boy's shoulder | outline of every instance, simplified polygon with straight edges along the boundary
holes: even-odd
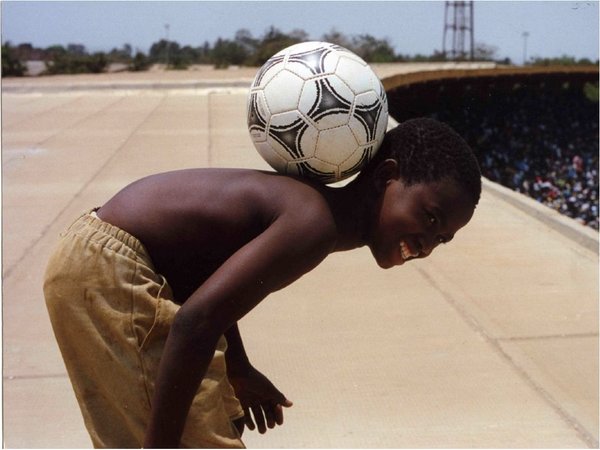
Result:
[[[305,227],[312,228],[320,234],[335,231],[335,223],[332,209],[327,197],[325,187],[313,182],[293,177],[270,173],[255,172],[256,177],[254,181],[261,193],[260,198],[263,203],[273,210],[279,218],[289,218],[290,223],[297,227]]]
[[[243,185],[242,190],[248,190],[252,192],[248,197],[253,207],[261,210],[263,215],[267,216],[271,222],[285,228],[290,240],[299,246],[319,246],[323,248],[327,248],[334,244],[337,238],[337,229],[332,207],[326,193],[328,189],[323,185],[310,181],[269,172],[250,171],[246,174],[249,179],[243,180],[244,176],[240,177]]]
[[[162,173],[150,176],[130,185],[130,187],[141,183],[143,187],[137,191],[158,193],[162,196],[178,195],[190,199],[198,199],[205,203],[209,200],[223,202],[230,200],[239,199],[253,203],[264,201],[270,205],[286,207],[300,207],[299,200],[305,206],[326,207],[326,200],[323,195],[324,187],[310,181],[270,172],[248,169],[224,169],[219,168],[203,169],[188,169]]]
[[[301,216],[320,215],[327,215],[332,213],[325,194],[326,188],[319,184],[311,181],[271,172],[239,169],[217,169],[206,172],[198,172],[199,177],[211,177],[206,180],[224,190],[224,194],[247,199],[251,202],[259,202],[277,208],[284,212]]]
[[[231,202],[228,208],[246,211],[238,216],[247,219],[252,216],[251,220],[242,220],[237,224],[244,228],[243,223],[261,222],[260,228],[254,230],[262,235],[261,241],[266,244],[265,251],[271,254],[282,254],[281,262],[286,266],[298,268],[299,273],[303,273],[311,269],[335,248],[339,236],[334,215],[327,192],[326,186],[307,180],[279,174],[274,172],[266,172],[251,170],[224,170],[211,173],[225,180],[224,203]]]

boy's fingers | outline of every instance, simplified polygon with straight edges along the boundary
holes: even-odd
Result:
[[[263,409],[265,416],[267,424],[267,427],[271,429],[275,427],[276,421],[274,407],[275,405],[271,404],[263,405]]]
[[[284,421],[283,414],[283,409],[281,404],[276,404],[275,407],[275,420],[278,425],[282,425]]]
[[[265,420],[263,414],[262,408],[259,406],[253,406],[251,408],[254,418],[254,420],[258,429],[259,433],[264,434],[266,431]]]
[[[289,407],[293,406],[293,402],[292,402],[284,397],[283,396],[282,400],[275,405],[275,420],[278,425],[282,425],[284,420],[283,413],[283,407],[289,408]]]
[[[245,409],[244,412],[244,419],[245,423],[249,430],[253,430],[255,429],[255,425],[252,419],[251,413],[250,413],[249,409]]]
[[[244,419],[245,423],[249,430],[253,430],[257,429],[263,435],[267,430],[267,428],[271,429],[275,427],[275,425],[282,425],[284,421],[283,412],[283,407],[290,407],[294,404],[283,396],[281,402],[264,404],[250,407],[244,410],[245,414]]]

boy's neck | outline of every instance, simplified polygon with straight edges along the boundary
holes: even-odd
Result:
[[[369,192],[368,185],[362,177],[359,177],[343,187],[337,188],[325,187],[323,193],[330,206],[338,231],[338,240],[334,251],[342,251],[354,249],[363,246],[367,244],[369,230],[375,202],[374,196]]]

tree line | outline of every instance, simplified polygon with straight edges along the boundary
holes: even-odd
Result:
[[[83,44],[56,45],[45,48],[36,48],[28,43],[13,45],[9,42],[2,44],[2,76],[22,76],[27,74],[26,61],[43,61],[45,65],[44,74],[100,73],[106,71],[110,64],[119,63],[124,70],[137,71],[147,70],[153,64],[163,64],[168,69],[185,69],[194,64],[204,64],[213,65],[217,68],[225,68],[232,65],[259,67],[271,56],[289,45],[310,40],[306,32],[299,29],[286,33],[272,26],[260,37],[255,37],[246,29],[239,29],[233,38],[227,39],[219,38],[211,44],[207,40],[200,46],[183,45],[171,40],[162,39],[152,44],[147,54],[126,44],[119,48],[114,48],[108,52],[88,52]],[[387,38],[380,39],[368,34],[348,36],[333,29],[318,39],[338,44],[354,52],[370,63],[446,61],[446,56],[441,52],[436,50],[430,55],[410,55],[397,53]],[[495,61],[505,64],[511,64],[510,59],[496,60],[496,47],[479,43],[474,50],[474,59],[479,60]],[[532,60],[532,64],[593,64],[588,60],[577,60],[566,56],[552,60],[546,59]]]

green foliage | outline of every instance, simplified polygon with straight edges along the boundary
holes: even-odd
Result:
[[[234,41],[238,45],[243,48],[244,52],[248,55],[254,54],[260,43],[260,40],[253,37],[250,31],[246,29],[241,29],[236,32],[235,36]],[[208,43],[205,44],[208,45]]]
[[[238,42],[229,40],[218,39],[213,48],[212,53],[212,61],[216,68],[225,68],[232,64],[235,65],[241,65],[245,63],[249,55],[245,47]]]
[[[152,44],[147,55],[138,50],[134,53],[130,44],[124,44],[122,48],[114,48],[108,53],[88,53],[82,44],[68,44],[66,48],[58,45],[43,49],[38,49],[27,43],[12,48],[9,43],[2,46],[2,76],[12,75],[21,76],[26,70],[21,61],[34,60],[45,60],[48,74],[71,73],[102,72],[112,63],[126,64],[131,71],[145,70],[153,64],[162,64],[168,69],[185,69],[194,64],[211,64],[218,68],[225,68],[231,65],[244,66],[261,66],[274,54],[293,44],[306,41],[311,39],[307,33],[299,28],[286,33],[272,25],[259,37],[254,37],[248,29],[238,29],[233,39],[219,38],[212,45],[207,41],[197,46],[186,45],[182,47],[178,42],[162,39]],[[340,45],[356,53],[369,63],[446,61],[448,57],[437,49],[430,55],[412,55],[396,53],[388,38],[379,39],[369,34],[347,36],[334,28],[318,39]],[[588,59],[576,59],[567,55],[559,58],[536,58],[529,61],[534,65],[584,65],[594,64]],[[497,61],[497,47],[477,42],[474,52],[474,59],[495,61],[504,64],[510,64],[509,58]]]
[[[577,59],[574,57],[566,55],[556,58],[540,58],[538,57],[531,60],[530,64],[536,66],[543,66],[562,65],[566,66],[581,65],[593,65],[593,62],[587,58]],[[598,63],[596,61],[596,66]]]
[[[133,58],[132,57],[132,48],[130,44],[126,44],[120,49],[114,47],[107,55],[107,59],[111,62],[126,63],[131,63]]]
[[[181,58],[177,58],[180,52],[180,45],[176,42],[162,39],[152,45],[149,52],[149,59],[151,63],[161,63],[166,64],[168,68],[175,60],[177,64],[182,64]]]
[[[394,51],[391,45],[387,39],[378,39],[368,34],[364,34],[353,38],[350,50],[352,50],[363,59],[368,62],[380,63],[393,62],[397,59]]]
[[[353,45],[351,39],[340,32],[334,28],[332,28],[329,33],[324,34],[321,39],[323,41],[328,42],[342,46],[342,47],[350,49]]]
[[[287,47],[302,41],[299,36],[288,35],[283,33],[278,29],[272,26],[271,26],[260,41],[253,56],[247,61],[254,66],[260,66],[266,62],[271,56]]]
[[[143,71],[149,69],[150,63],[147,57],[144,53],[138,51],[131,61],[129,65],[129,71]]]
[[[105,53],[101,52],[97,52],[92,54],[88,54],[83,46],[74,46],[70,45],[67,49],[61,46],[53,46],[47,49],[49,60],[45,62],[47,74],[69,74],[92,73],[100,73],[104,71],[109,63]]]
[[[25,75],[26,71],[26,67],[17,56],[15,51],[10,42],[6,42],[1,48],[2,56],[2,77],[13,76],[21,77]]]
[[[491,61],[495,60],[498,49],[496,46],[491,46],[484,43],[476,43],[474,50],[474,59],[478,61]]]
[[[583,90],[585,95],[590,101],[594,103],[598,103],[599,101],[599,84],[597,81],[594,85],[594,83],[589,83],[589,82],[584,85],[584,86]]]

